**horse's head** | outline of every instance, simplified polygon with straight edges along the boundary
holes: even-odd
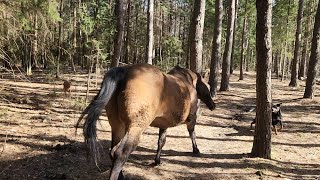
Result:
[[[215,104],[211,97],[210,92],[208,86],[210,86],[206,83],[205,82],[199,73],[196,73],[197,76],[196,89],[198,97],[201,101],[205,103],[207,107],[211,110],[215,109]]]
[[[189,69],[183,68],[178,65],[168,73],[171,74],[178,74],[183,76],[185,80],[189,82],[196,88],[197,94],[198,99],[199,99],[204,103],[205,103],[207,107],[211,110],[215,109],[215,104],[212,99],[210,93],[208,86],[209,86],[203,79],[199,73],[196,73],[192,71]]]

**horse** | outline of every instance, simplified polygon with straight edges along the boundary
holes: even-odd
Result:
[[[147,64],[136,64],[111,68],[105,75],[100,89],[98,93],[82,113],[76,125],[76,129],[83,118],[85,121],[83,127],[83,135],[96,164],[97,163],[98,151],[96,141],[96,124],[103,109],[106,109],[112,135],[110,157],[112,161],[112,168],[110,172],[109,178],[113,180],[124,178],[122,169],[129,156],[135,149],[139,143],[140,137],[148,126],[160,128],[159,135],[157,153],[155,160],[155,165],[160,164],[160,156],[161,150],[165,143],[167,128],[176,126],[185,123],[192,141],[193,153],[199,153],[196,142],[196,138],[194,130],[199,106],[198,98],[211,110],[215,109],[215,104],[211,97],[206,82],[205,84],[200,74],[179,66],[175,66],[170,72],[164,73],[154,66]]]

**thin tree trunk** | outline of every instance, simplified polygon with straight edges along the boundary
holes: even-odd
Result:
[[[277,51],[275,55],[274,66],[274,71],[276,75],[277,78],[279,74],[279,67],[278,69],[279,59],[279,54]]]
[[[301,32],[301,23],[303,16],[303,6],[304,0],[299,0],[299,5],[297,19],[297,27],[296,31],[295,44],[294,57],[292,62],[291,71],[291,80],[289,84],[289,86],[297,87],[298,69],[298,61],[300,57],[300,50]]]
[[[219,70],[219,64],[221,57],[221,41],[222,29],[223,9],[223,1],[221,0],[216,0],[215,5],[215,15],[214,34],[212,48],[211,62],[210,71],[209,81],[210,87],[210,92],[212,97],[215,97],[217,93],[218,80]]]
[[[195,0],[193,14],[190,30],[191,31],[190,35],[191,35],[190,56],[190,69],[195,72],[201,73],[202,69],[202,54],[203,46],[202,42],[203,38],[204,18],[205,14],[205,0]]]
[[[233,36],[232,34],[233,38],[233,39],[234,40],[236,36],[237,21],[237,17],[238,11],[239,0],[236,0],[235,9],[234,27]],[[230,68],[230,74],[233,74],[234,58],[234,57],[235,41],[233,41],[232,45],[231,57]]]
[[[192,10],[189,17],[190,19],[190,26],[188,26],[188,40],[187,51],[186,66],[188,68],[190,68],[191,54],[191,47],[193,35],[192,36],[193,29],[192,31],[192,26],[193,14],[194,14],[193,10]],[[193,3],[192,2],[194,1],[191,1],[189,8],[190,9],[191,9],[191,5],[195,4]]]
[[[304,38],[304,43],[302,55],[299,74],[299,79],[301,79],[306,76],[307,68],[309,66],[307,66],[309,50],[309,38],[311,30],[311,21],[312,21],[311,17],[307,17],[306,15],[307,21],[307,23],[305,27]],[[311,15],[309,14],[308,14],[309,16]],[[309,11],[310,13],[310,10]]]
[[[59,26],[58,45],[58,55],[56,67],[56,78],[59,78],[60,74],[60,66],[62,51],[61,52],[62,38],[62,21],[59,21],[58,26]],[[59,9],[60,18],[62,18],[63,4],[63,0],[60,0],[60,4]]]
[[[288,58],[288,54],[287,56],[288,52],[287,53],[288,49],[288,37],[289,29],[288,31],[290,13],[291,5],[291,0],[289,0],[289,3],[287,9],[287,19],[286,34],[285,47],[284,47],[285,49],[283,62],[282,71],[281,81],[283,81],[285,78],[286,80],[285,75],[287,67],[290,68],[287,66]]]
[[[309,65],[307,78],[306,82],[306,86],[303,98],[313,98],[314,96],[314,92],[316,79],[318,71],[318,64],[320,57],[320,2],[319,0],[318,5],[317,11],[316,13],[314,26],[312,42],[311,48],[311,52]]]
[[[139,52],[138,47],[138,20],[139,12],[138,7],[140,6],[136,5],[134,6],[135,14],[135,26],[133,26],[134,36],[134,51],[133,60],[133,64],[136,64],[138,61],[138,54],[139,54],[138,50]]]
[[[243,21],[242,37],[241,44],[242,44],[241,48],[241,52],[240,67],[240,75],[239,80],[243,80],[244,76],[243,78],[243,72],[244,56],[245,58],[244,53],[246,49],[246,43],[247,35],[246,37],[247,31],[247,4],[248,0],[246,0],[245,3],[245,13]]]
[[[154,34],[153,24],[154,18],[154,0],[148,0],[148,28],[147,45],[147,50],[146,59],[148,64],[152,64],[153,56],[153,52]]]
[[[272,101],[271,94],[271,73],[272,51],[271,35],[272,13],[272,0],[261,0],[256,2],[257,13],[256,38],[257,61],[256,90],[257,94],[256,105],[256,121],[255,132],[252,150],[251,155],[255,157],[259,157],[269,159],[271,159],[271,105]]]
[[[220,91],[225,91],[229,90],[229,86],[230,70],[230,65],[232,48],[233,40],[234,23],[235,17],[235,0],[231,0],[229,1],[228,20],[227,34],[225,48],[223,56],[222,71],[222,76],[221,80]]]
[[[37,57],[38,51],[38,18],[37,14],[35,14],[34,25],[34,36],[32,42],[32,56],[31,60],[34,67],[38,68],[38,61]]]
[[[252,61],[251,62],[253,54],[253,50],[251,48],[250,46],[249,48],[250,44],[249,42],[248,44],[248,51],[246,59],[247,59],[246,62],[246,72],[250,71],[249,70],[249,65]]]
[[[308,40],[307,38],[303,41],[305,41],[303,47],[302,56],[300,61],[299,74],[298,79],[302,80],[305,76],[306,63],[307,57],[307,52]]]
[[[131,39],[131,34],[130,36],[131,28],[131,19],[130,21],[131,17],[131,0],[128,0],[127,5],[127,15],[126,30],[126,34],[125,49],[125,53],[124,62],[127,64],[129,64],[129,55],[130,51],[129,51],[130,46],[129,46]]]
[[[115,9],[115,17],[117,18],[116,27],[116,32],[114,36],[114,52],[111,64],[111,67],[115,67],[119,65],[120,60],[121,56],[123,43],[124,29],[124,5],[123,0],[116,0]]]
[[[73,48],[73,52],[71,60],[72,68],[73,68],[73,72],[76,72],[75,64],[74,63],[77,57],[76,58],[77,50],[77,5],[74,1],[73,3],[73,7],[74,5],[73,10],[73,42],[72,44]]]

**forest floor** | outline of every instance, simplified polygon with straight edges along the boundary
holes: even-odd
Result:
[[[255,75],[252,71],[245,74],[245,80],[238,82],[238,71],[230,79],[230,92],[219,92],[215,100],[217,109],[211,111],[202,106],[196,129],[197,141],[201,153],[198,157],[193,155],[191,142],[185,125],[168,129],[167,140],[162,152],[162,164],[156,167],[152,165],[156,153],[158,134],[158,129],[150,127],[144,134],[138,147],[130,156],[124,167],[124,173],[128,179],[150,179],[154,180],[175,179],[314,179],[320,179],[320,88],[318,84],[315,99],[303,99],[305,81],[299,81],[299,87],[288,87],[289,80],[282,81],[272,78],[272,96],[275,103],[282,102],[282,108],[284,129],[276,135],[272,132],[272,159],[250,158],[247,154],[251,152],[254,131],[249,128],[256,112],[245,112],[255,106]],[[80,115],[86,91],[86,74],[75,75],[71,74],[63,75],[64,79],[73,78],[71,97],[65,97],[62,91],[62,80],[56,80],[40,72],[33,75],[28,81],[18,74],[13,78],[12,74],[2,72],[0,82],[0,179],[106,179],[109,174],[111,164],[108,154],[110,146],[111,131],[105,115],[101,118],[98,137],[103,148],[99,165],[100,171],[92,161],[87,161],[81,128],[75,136],[75,123]],[[98,90],[92,82],[89,100],[93,97]]]

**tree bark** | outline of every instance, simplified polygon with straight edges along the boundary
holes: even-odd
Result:
[[[303,49],[301,58],[300,62],[299,71],[298,79],[302,80],[303,77],[304,79],[305,75],[306,66],[307,54],[308,41],[307,37],[304,41]]]
[[[195,0],[193,14],[190,29],[191,40],[190,51],[190,69],[195,72],[201,73],[202,69],[202,57],[203,43],[202,45],[203,35],[204,22],[205,12],[205,0]]]
[[[225,91],[229,90],[229,86],[230,70],[230,65],[233,40],[234,23],[235,17],[235,0],[231,0],[229,1],[228,20],[227,34],[225,48],[223,56],[222,71],[222,76],[221,80],[220,91]]]
[[[309,39],[311,32],[311,23],[312,19],[310,15],[311,11],[310,13],[311,10],[305,9],[309,11],[308,12],[305,17],[307,18],[307,23],[305,27],[304,36],[304,43],[302,55],[299,71],[299,79],[301,79],[306,76],[307,69],[307,65],[309,52],[309,47],[310,37]],[[311,4],[309,0],[308,6],[309,5]]]
[[[243,80],[244,76],[243,78],[243,69],[244,59],[245,55],[244,54],[246,50],[246,41],[247,35],[246,37],[247,31],[247,4],[248,0],[246,0],[245,3],[245,13],[243,21],[242,37],[241,44],[242,44],[241,48],[241,52],[240,67],[240,75],[239,80]]]
[[[134,9],[135,13],[134,11],[135,15],[135,26],[133,26],[134,36],[134,49],[133,60],[133,64],[136,64],[138,61],[139,50],[138,45],[138,20],[139,12],[138,7],[140,7],[136,4],[135,3]]]
[[[236,35],[237,22],[237,18],[238,10],[239,0],[236,0],[235,9],[235,13],[234,26],[233,37],[234,40]],[[231,56],[230,69],[230,74],[233,74],[234,58],[235,41],[233,41],[232,46]]]
[[[72,49],[73,47],[72,52],[71,64],[73,69],[73,72],[76,72],[75,64],[74,63],[77,58],[76,56],[77,54],[77,4],[75,2],[71,2],[73,5],[73,34]]]
[[[259,157],[269,159],[271,159],[271,105],[272,101],[271,94],[271,73],[272,51],[271,35],[272,13],[272,0],[261,0],[256,2],[257,15],[256,34],[257,66],[256,85],[257,98],[256,101],[256,122],[254,140],[251,154],[255,157]]]
[[[279,75],[279,66],[278,68],[279,62],[279,54],[277,51],[275,55],[274,66],[274,71],[276,75],[277,78]]]
[[[148,0],[148,28],[147,45],[147,50],[146,59],[148,64],[152,64],[153,54],[153,46],[154,36],[153,32],[154,32],[153,26],[154,12],[154,0]]]
[[[212,97],[215,97],[217,93],[218,80],[219,72],[219,64],[221,57],[221,41],[222,29],[223,9],[223,1],[221,0],[216,0],[215,5],[215,15],[214,34],[212,48],[211,62],[210,71],[209,81],[210,87],[210,92]]]
[[[119,65],[120,60],[121,56],[123,43],[124,29],[124,4],[123,0],[116,0],[115,8],[114,13],[115,11],[115,17],[117,18],[116,27],[116,32],[114,36],[114,52],[111,64],[111,67],[115,67]]]
[[[306,82],[306,86],[303,98],[313,98],[314,96],[314,91],[316,79],[318,71],[318,64],[320,57],[320,2],[319,0],[318,5],[317,11],[316,13],[314,26],[312,42],[311,47],[311,52],[309,65],[307,78]]]
[[[124,62],[127,64],[129,64],[129,55],[130,51],[129,50],[130,46],[129,46],[131,39],[131,34],[130,36],[131,28],[131,0],[128,0],[127,3],[127,14],[126,31],[126,36],[125,47],[125,51]]]
[[[58,53],[56,72],[56,78],[59,78],[60,74],[60,67],[61,57],[62,51],[61,53],[62,37],[62,21],[59,21],[58,26],[59,31],[58,34],[59,34],[58,37]],[[63,0],[60,0],[59,12],[60,18],[62,18],[63,4]]]
[[[300,56],[300,51],[301,33],[301,23],[303,16],[303,6],[304,0],[299,0],[299,5],[297,19],[297,27],[296,31],[295,44],[294,57],[292,62],[291,71],[291,80],[289,84],[289,86],[297,87],[298,69],[298,63]]]
[[[289,3],[287,9],[287,19],[286,26],[287,24],[286,29],[286,37],[284,51],[284,55],[282,67],[282,73],[281,80],[282,82],[285,78],[285,74],[287,66],[289,68],[287,65],[288,59],[287,53],[288,49],[288,35],[289,29],[288,31],[289,25],[290,10],[291,8],[291,0],[289,0]]]
[[[38,57],[37,59],[38,55],[38,18],[37,14],[35,14],[34,21],[34,36],[32,42],[32,58],[31,56],[32,65],[37,68],[38,68]]]

